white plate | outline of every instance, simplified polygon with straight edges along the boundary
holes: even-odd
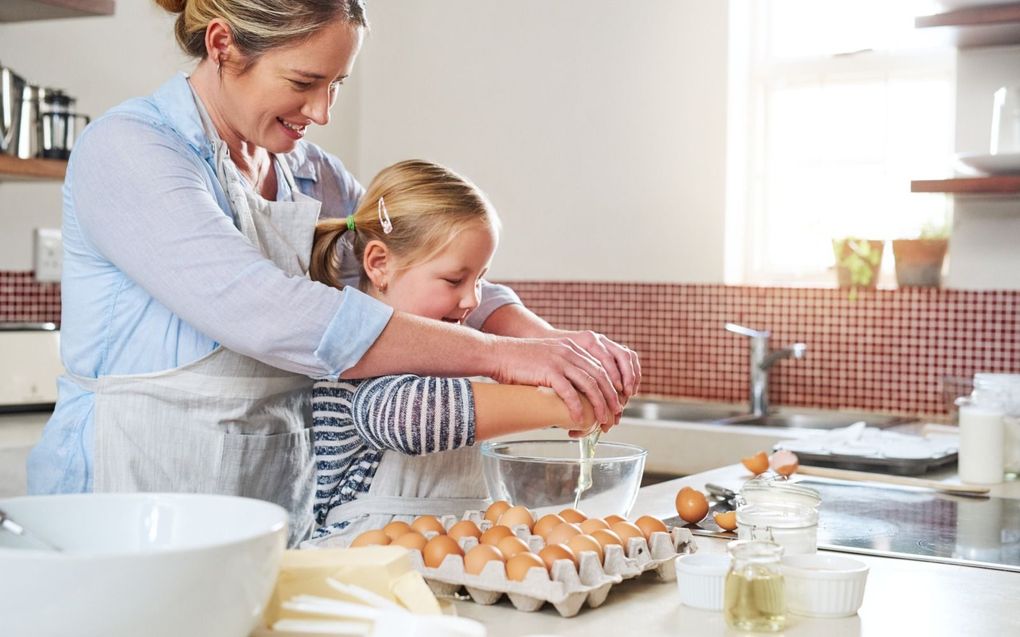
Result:
[[[996,175],[1003,174],[1020,174],[1020,153],[981,154],[977,153],[961,153],[956,156],[956,161],[959,169],[964,172],[971,173]]]

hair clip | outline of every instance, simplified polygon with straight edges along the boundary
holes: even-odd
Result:
[[[377,204],[379,222],[380,222],[384,234],[390,234],[393,230],[393,226],[386,207],[383,197],[381,195],[378,200],[378,206]]]

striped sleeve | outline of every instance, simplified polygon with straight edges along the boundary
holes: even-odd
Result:
[[[467,378],[452,378],[425,377],[407,374],[373,378],[359,385],[352,399],[353,424],[370,447],[393,450],[409,455],[419,455],[473,445],[475,441],[475,417],[473,391]]]

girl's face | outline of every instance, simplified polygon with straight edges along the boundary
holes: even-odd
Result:
[[[271,153],[290,152],[305,134],[307,126],[311,124],[326,125],[330,118],[330,111],[342,83],[351,73],[362,42],[363,29],[339,19],[325,26],[308,39],[288,47],[271,50],[263,55],[244,73],[237,75],[224,66],[222,81],[224,86],[222,111],[226,116],[233,135],[242,140],[267,149]]]
[[[390,274],[383,289],[372,289],[372,295],[398,310],[425,317],[459,324],[477,306],[479,301],[478,289],[482,278],[488,269],[497,244],[497,239],[492,229],[482,222],[471,224],[460,231],[446,247],[430,260],[406,267],[398,260],[392,262],[387,268]]]

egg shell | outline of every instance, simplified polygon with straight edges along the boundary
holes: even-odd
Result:
[[[385,546],[391,543],[390,537],[381,529],[377,529],[364,532],[357,536],[350,544],[351,547],[357,547],[379,545]]]
[[[611,525],[610,529],[620,537],[623,541],[625,546],[627,546],[630,538],[636,537],[641,538],[645,537],[641,529],[634,524],[624,520]]]
[[[724,530],[731,531],[737,529],[736,511],[729,511],[721,513],[715,513],[713,517],[717,525]]]
[[[479,544],[468,550],[464,557],[464,566],[465,572],[474,575],[478,575],[490,561],[494,561],[505,562],[505,557],[497,548],[490,545],[483,544]]]
[[[605,517],[604,520],[610,527],[614,524],[621,521],[625,521],[624,517],[614,514],[612,514]]]
[[[689,523],[696,523],[702,520],[708,514],[709,506],[706,496],[701,492],[689,487],[685,487],[678,492],[676,497],[675,504],[678,515],[685,521]]]
[[[564,522],[552,529],[547,535],[545,539],[547,544],[566,544],[568,539],[573,536],[582,533],[578,525],[568,522]]]
[[[642,516],[635,521],[635,525],[639,528],[646,539],[650,539],[652,532],[667,532],[667,528],[661,520],[651,516]]]
[[[413,530],[408,522],[400,521],[393,521],[385,526],[382,530],[391,540],[395,540],[402,535]]]
[[[550,513],[543,516],[536,522],[532,530],[534,534],[545,538],[552,529],[565,521],[562,517],[554,513]]]
[[[506,565],[506,571],[508,579],[515,581],[523,581],[532,568],[541,568],[544,572],[546,568],[544,561],[539,556],[529,552],[521,552],[508,559]]]
[[[779,450],[772,454],[769,459],[769,466],[776,472],[788,477],[797,471],[799,467],[799,459],[794,452],[787,450]]]
[[[427,537],[413,530],[400,536],[391,542],[392,545],[404,547],[413,550],[422,551],[427,543]]]
[[[610,529],[610,525],[603,520],[598,518],[590,518],[580,523],[579,526],[582,532],[590,535],[594,531],[598,529]]]
[[[491,527],[482,533],[479,539],[480,543],[496,546],[503,538],[513,536],[513,532],[509,527],[496,525]]]
[[[499,517],[498,524],[512,528],[519,525],[523,525],[527,527],[530,532],[534,525],[534,519],[530,511],[525,506],[515,506],[509,508]]]
[[[510,536],[500,540],[496,546],[501,552],[507,560],[519,553],[530,551],[528,544],[523,540],[515,536]]]
[[[424,535],[428,531],[433,531],[440,534],[445,534],[446,530],[442,523],[435,517],[430,515],[424,515],[415,519],[411,524],[412,529]]]
[[[624,546],[624,542],[620,536],[611,530],[607,529],[597,529],[590,534],[590,535],[600,542],[603,548],[609,545],[617,545]]]
[[[559,515],[567,522],[578,524],[588,519],[583,513],[573,508],[566,508],[559,512]]]
[[[741,462],[753,475],[758,475],[769,469],[769,461],[768,457],[764,451],[760,451],[753,456],[742,458]]]
[[[589,535],[584,534],[580,534],[571,537],[567,542],[567,546],[576,554],[579,555],[585,551],[594,551],[598,556],[598,560],[601,564],[604,558],[604,551],[600,542],[595,538]]]
[[[457,541],[446,535],[437,535],[428,541],[422,550],[422,554],[425,565],[431,568],[438,568],[439,566],[448,555],[453,554],[463,556],[464,553]]]
[[[484,515],[484,519],[496,524],[499,518],[505,511],[511,507],[510,503],[504,500],[499,500],[492,503],[486,510]]]
[[[481,531],[477,525],[471,520],[461,520],[448,529],[447,534],[451,537],[458,540],[465,537],[481,538]]]
[[[569,560],[573,563],[575,568],[578,566],[578,558],[574,552],[568,547],[562,544],[550,544],[542,548],[538,554],[545,564],[548,571],[552,572],[554,562],[563,559]]]

